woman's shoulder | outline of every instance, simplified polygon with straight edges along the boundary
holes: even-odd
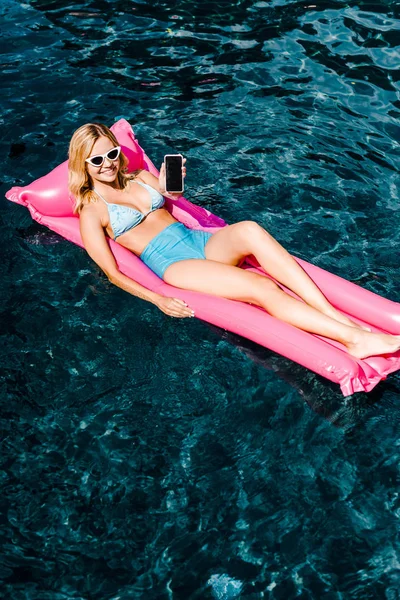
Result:
[[[137,171],[135,177],[132,181],[136,179],[142,182],[143,183],[145,183],[154,187],[154,184],[157,183],[158,179],[146,169],[142,169]]]
[[[79,217],[82,218],[88,219],[92,218],[96,215],[99,215],[99,203],[97,199],[90,199],[90,200],[82,204]]]
[[[127,174],[128,179],[131,181],[135,181],[135,179],[143,179],[142,174],[146,172],[145,169],[139,169]]]

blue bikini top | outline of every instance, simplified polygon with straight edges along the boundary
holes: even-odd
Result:
[[[93,190],[107,205],[111,227],[114,235],[114,240],[121,235],[140,224],[148,214],[163,206],[165,201],[162,195],[149,185],[139,181],[135,181],[149,191],[151,200],[151,208],[147,213],[143,213],[134,208],[114,203],[107,202],[103,196],[98,191],[93,188]]]

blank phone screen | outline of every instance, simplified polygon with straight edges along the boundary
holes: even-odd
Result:
[[[168,156],[165,158],[166,178],[166,191],[182,191],[183,187],[182,174],[182,156]]]

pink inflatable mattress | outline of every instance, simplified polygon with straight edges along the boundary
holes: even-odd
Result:
[[[131,252],[109,238],[108,242],[121,272],[147,288],[161,295],[178,297],[186,301],[194,310],[198,318],[247,338],[293,360],[320,375],[338,384],[345,396],[361,391],[370,391],[389,374],[400,368],[400,353],[359,360],[351,356],[341,344],[300,330],[271,316],[261,308],[240,302],[171,287],[160,279]],[[67,160],[45,176],[24,187],[14,187],[5,194],[9,200],[26,206],[35,220],[76,244],[83,247],[79,226],[79,218],[72,213],[73,200],[68,195],[68,165]],[[333,274],[295,257],[332,304],[338,309],[356,321],[370,325],[373,330],[400,335],[400,304],[384,298]],[[173,216],[190,228],[215,231],[227,224],[222,219],[182,198],[176,201],[166,200],[166,206]],[[144,167],[158,177],[158,171],[140,146],[129,123],[122,118],[111,127],[129,161],[130,172]],[[241,267],[268,276],[250,256]]]

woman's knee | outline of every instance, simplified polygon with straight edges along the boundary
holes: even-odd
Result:
[[[254,281],[251,291],[255,302],[262,305],[265,300],[267,294],[278,291],[282,291],[280,287],[273,281],[267,277],[260,275],[258,280]]]
[[[264,228],[260,226],[257,222],[249,220],[245,220],[237,223],[237,233],[241,238],[244,242],[248,242],[252,243],[256,239],[257,239],[261,236],[269,235]]]

